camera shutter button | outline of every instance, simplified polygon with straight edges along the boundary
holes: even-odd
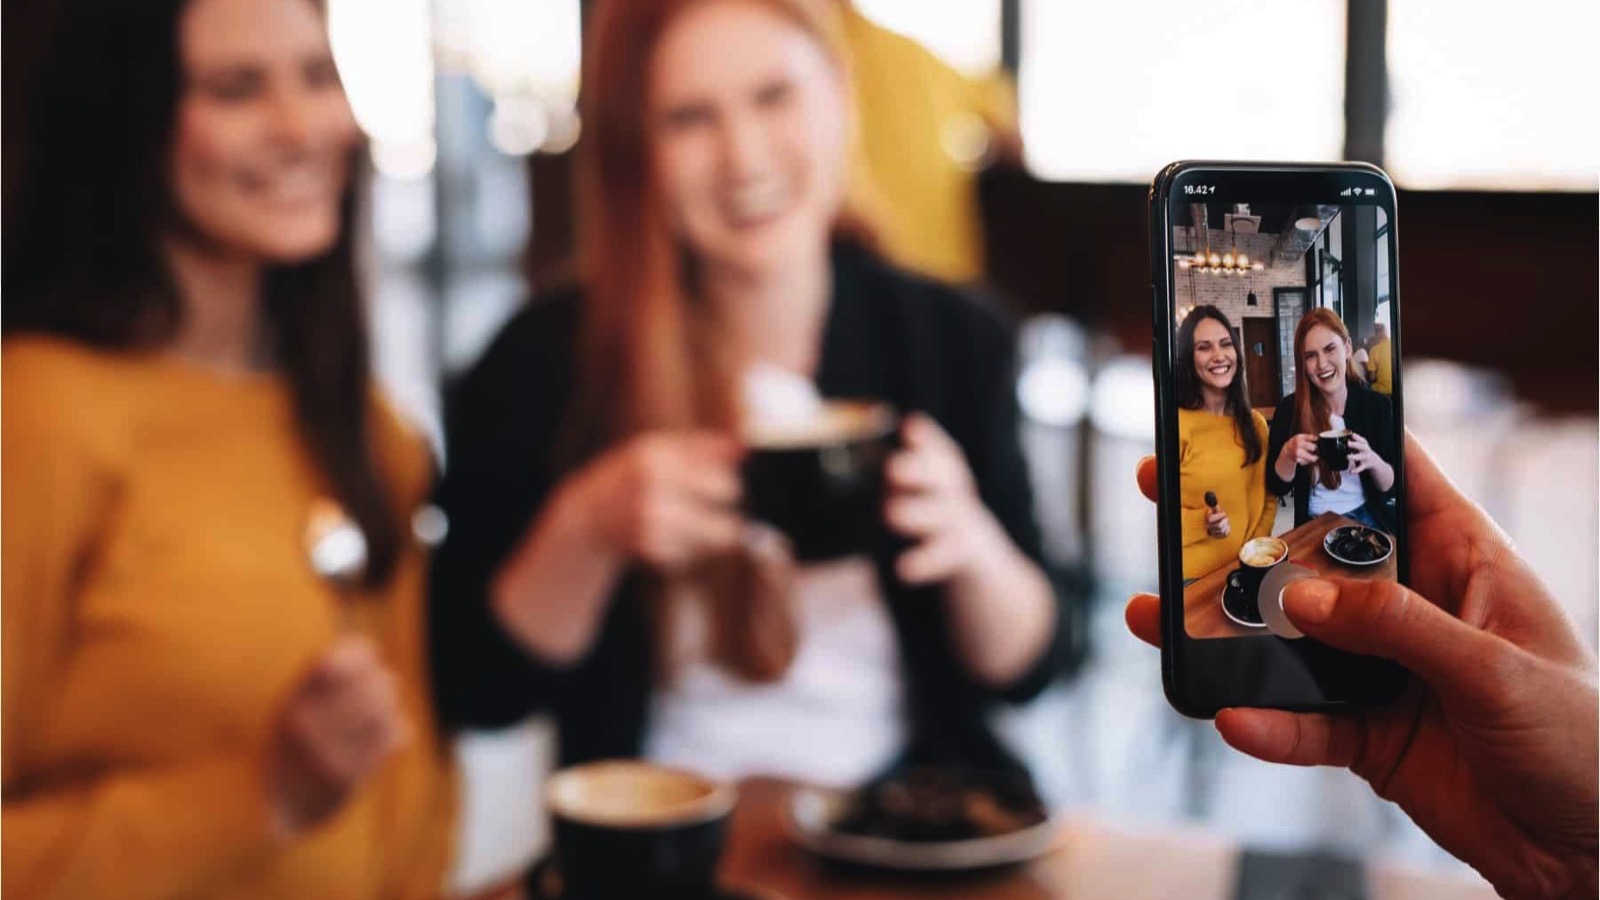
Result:
[[[1303,638],[1304,634],[1295,627],[1284,611],[1282,594],[1285,588],[1293,582],[1317,577],[1317,573],[1310,568],[1286,561],[1267,574],[1262,580],[1257,597],[1258,609],[1270,632],[1282,638],[1289,639]]]

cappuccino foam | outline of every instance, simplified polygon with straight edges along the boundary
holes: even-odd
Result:
[[[754,424],[746,430],[746,442],[754,449],[795,449],[851,442],[880,436],[893,428],[893,417],[887,406],[876,403],[827,401],[804,416],[775,419]]]
[[[1257,538],[1245,544],[1238,555],[1243,564],[1255,568],[1263,568],[1273,565],[1283,559],[1287,554],[1287,547],[1282,541],[1274,538]]]
[[[589,764],[566,770],[553,777],[548,788],[548,801],[553,812],[567,819],[595,824],[628,827],[664,825],[706,819],[725,812],[732,804],[731,791],[724,786],[688,772],[638,762],[616,761]]]

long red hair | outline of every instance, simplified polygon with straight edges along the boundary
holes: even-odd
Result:
[[[1363,385],[1364,381],[1357,370],[1353,357],[1354,346],[1346,325],[1330,308],[1316,308],[1305,314],[1297,325],[1294,340],[1296,358],[1297,384],[1295,408],[1299,432],[1318,435],[1331,428],[1331,411],[1319,388],[1315,384],[1303,358],[1308,334],[1313,327],[1321,326],[1334,332],[1344,341],[1348,354],[1346,364],[1346,381],[1349,386]],[[1324,469],[1319,461],[1315,468],[1315,480],[1330,489],[1337,489],[1341,482],[1340,473]]]
[[[584,132],[576,156],[579,263],[585,302],[580,314],[578,394],[567,437],[573,455],[586,455],[652,430],[710,429],[738,433],[741,418],[739,379],[745,356],[732,323],[692,292],[687,275],[692,252],[677,236],[652,165],[648,120],[649,74],[657,46],[681,13],[704,0],[604,0],[592,15],[584,61],[581,109]],[[712,611],[712,656],[748,678],[775,678],[785,671],[793,653],[793,635],[775,637],[771,622],[751,621],[751,591],[758,589],[747,558],[716,561],[682,578],[709,600]],[[827,0],[745,0],[767,8],[795,25],[824,48],[848,86],[849,72],[838,5]],[[852,151],[846,198],[835,220],[835,231],[872,246],[872,195],[859,154]],[[662,583],[654,593],[670,596],[674,585]]]

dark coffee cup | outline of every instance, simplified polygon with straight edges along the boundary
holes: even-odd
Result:
[[[881,513],[885,495],[884,466],[897,444],[897,418],[891,408],[881,403],[853,401],[827,401],[816,414],[796,423],[754,429],[746,436],[747,452],[741,469],[747,516],[777,528],[788,540],[797,559],[810,561],[830,559],[873,551],[885,534]]]
[[[555,864],[562,887],[561,896],[573,900],[613,900],[648,897],[666,900],[706,900],[714,895],[716,869],[722,853],[728,820],[736,802],[735,787],[687,772],[641,762],[617,760],[587,764],[563,770],[551,778],[546,793],[554,824]]]
[[[1224,610],[1235,620],[1247,625],[1264,625],[1259,609],[1257,598],[1263,579],[1269,572],[1288,558],[1288,546],[1281,538],[1263,536],[1253,539],[1245,543],[1239,552],[1240,567],[1229,573],[1227,581],[1229,588],[1236,592],[1239,601],[1232,609],[1225,601]]]
[[[1332,471],[1342,472],[1349,468],[1349,440],[1352,433],[1345,428],[1322,432],[1317,439],[1317,450],[1320,461]]]

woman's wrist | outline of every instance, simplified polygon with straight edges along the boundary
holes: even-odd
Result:
[[[598,607],[602,605],[625,561],[606,541],[581,474],[559,484],[515,552],[496,573],[489,586],[489,601],[498,621],[517,641],[546,659],[557,662],[572,660],[587,646],[598,621]],[[559,603],[542,602],[559,596]]]
[[[1381,492],[1386,492],[1393,487],[1395,477],[1393,467],[1379,457],[1373,455],[1374,462],[1365,470],[1364,474],[1368,474],[1374,487]]]
[[[1014,544],[1001,524],[985,507],[975,516],[968,530],[974,541],[967,564],[947,583],[946,596],[956,622],[958,652],[974,676],[995,688],[1010,684],[1027,671],[1048,644],[1054,617],[1050,585],[1043,572]]]
[[[963,529],[971,541],[965,562],[952,578],[953,582],[964,584],[978,584],[995,583],[1007,577],[1025,558],[995,516],[982,503],[977,503],[967,526]]]
[[[1282,481],[1287,482],[1292,481],[1295,475],[1297,467],[1293,461],[1286,461],[1280,457],[1274,466],[1274,474]]]
[[[530,537],[536,541],[555,535],[572,547],[596,556],[611,555],[611,550],[600,522],[595,514],[597,504],[591,499],[587,469],[581,471],[556,485],[547,507],[548,513],[537,525]]]

